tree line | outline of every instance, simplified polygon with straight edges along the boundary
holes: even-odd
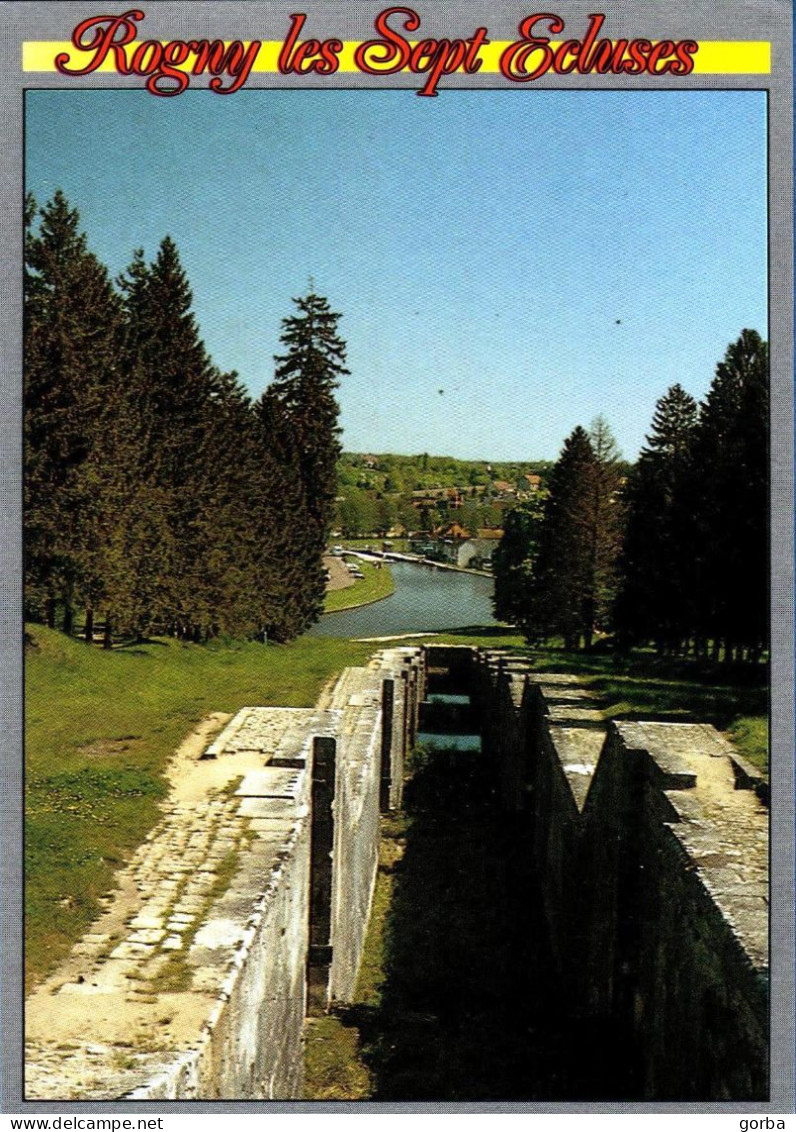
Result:
[[[302,632],[321,612],[325,587],[321,554],[327,544],[336,493],[336,464],[341,451],[335,390],[346,370],[346,347],[337,330],[339,317],[312,287],[282,324],[283,353],[275,358],[274,380],[259,399],[252,402],[235,372],[223,373],[208,355],[193,314],[191,290],[174,241],[166,235],[150,264],[139,250],[116,282],[88,247],[78,215],[60,191],[42,208],[26,200],[24,308],[24,492],[25,616],[74,633],[79,618],[88,641],[101,621],[107,646],[114,636],[141,638],[154,632],[199,641],[221,634],[286,640]]]
[[[767,649],[769,628],[769,370],[767,345],[755,330],[745,330],[728,348],[701,405],[677,383],[659,400],[639,459],[625,476],[608,424],[598,417],[589,431],[579,426],[568,436],[542,496],[518,507],[506,517],[504,537],[494,557],[496,616],[522,627],[531,642],[561,637],[566,648],[589,647],[609,635],[617,647],[651,644],[662,654],[709,656],[728,661],[759,660]]]

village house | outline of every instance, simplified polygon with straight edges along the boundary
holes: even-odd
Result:
[[[518,493],[527,494],[534,494],[540,490],[542,483],[541,477],[534,474],[524,474],[519,477],[516,484],[516,489]]]
[[[442,536],[437,539],[438,559],[461,568],[480,569],[491,566],[492,555],[503,533],[502,529],[482,528],[473,536],[454,522]]]
[[[491,492],[494,497],[498,499],[502,499],[513,498],[516,494],[516,489],[513,484],[506,481],[494,481],[491,486]]]

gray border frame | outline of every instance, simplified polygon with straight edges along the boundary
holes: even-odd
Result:
[[[772,1082],[770,1103],[650,1104],[467,1103],[462,1105],[236,1101],[147,1103],[117,1102],[27,1103],[21,1099],[22,1031],[21,1005],[22,783],[21,392],[23,93],[26,88],[141,87],[141,81],[104,74],[71,79],[56,75],[23,75],[20,44],[25,40],[67,40],[79,20],[106,10],[121,12],[130,5],[12,0],[0,8],[0,107],[3,123],[0,174],[0,239],[5,252],[0,289],[0,648],[3,793],[0,802],[0,1025],[3,1039],[0,1060],[0,1111],[8,1113],[200,1113],[327,1112],[668,1113],[794,1113],[794,654],[793,235],[793,64],[792,9],[788,0],[611,0],[603,3],[575,0],[546,5],[565,19],[568,33],[581,35],[591,11],[606,13],[605,35],[771,41],[771,76],[698,76],[656,79],[654,89],[768,89],[769,131],[769,331],[772,384],[771,600],[772,606],[772,910],[771,921]],[[287,0],[175,0],[144,3],[146,36],[283,39],[291,12],[307,11],[312,35],[370,39],[374,16],[390,5],[389,0],[315,0],[297,5]],[[422,19],[421,35],[464,37],[484,23],[492,39],[514,39],[519,20],[544,6],[508,0],[412,0]],[[284,87],[363,88],[405,88],[409,99],[419,84],[418,77],[399,75],[398,81],[348,74],[313,79],[253,74],[245,89]],[[548,77],[516,89],[530,95],[533,89],[650,89],[650,78]],[[440,98],[452,87],[508,87],[499,76],[452,76],[442,81]]]

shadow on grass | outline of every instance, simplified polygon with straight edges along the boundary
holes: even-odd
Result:
[[[748,663],[727,665],[700,658],[660,657],[648,649],[629,652],[567,652],[560,648],[536,646],[512,651],[526,654],[534,670],[577,674],[598,696],[600,705],[608,718],[709,723],[724,732],[744,717],[767,718],[769,704],[769,673],[766,665]],[[744,752],[763,768],[766,764],[765,742],[758,742],[759,751],[751,749]]]
[[[114,650],[126,650],[131,651],[140,650],[138,654],[143,655],[143,646],[148,646],[168,647],[168,641],[152,637],[145,637],[140,639],[133,639],[114,642],[113,646]]]
[[[766,715],[768,696],[767,688],[740,684],[731,686],[639,678],[598,677],[591,686],[599,693],[611,718],[677,719],[681,721],[708,722],[724,731],[738,715]]]
[[[628,1095],[626,1087],[611,1076],[623,1062],[613,1038],[604,1028],[562,1017],[562,990],[552,970],[536,886],[530,870],[530,834],[525,817],[507,815],[494,805],[491,774],[483,755],[469,752],[432,750],[423,757],[406,792],[407,821],[403,856],[392,865],[394,884],[386,937],[384,975],[378,1005],[356,1005],[339,1012],[344,1025],[356,1027],[373,1084],[372,1099],[383,1101],[569,1099]]]
[[[487,626],[474,625],[440,631],[446,636],[477,637],[491,638],[514,637],[518,634],[518,630],[509,626],[495,625]]]

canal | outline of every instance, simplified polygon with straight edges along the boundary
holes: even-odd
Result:
[[[308,631],[310,635],[351,638],[388,636],[408,633],[462,628],[470,626],[493,626],[497,624],[492,613],[493,578],[398,561],[389,563],[396,589],[390,597],[367,606],[323,615],[318,623]]]

